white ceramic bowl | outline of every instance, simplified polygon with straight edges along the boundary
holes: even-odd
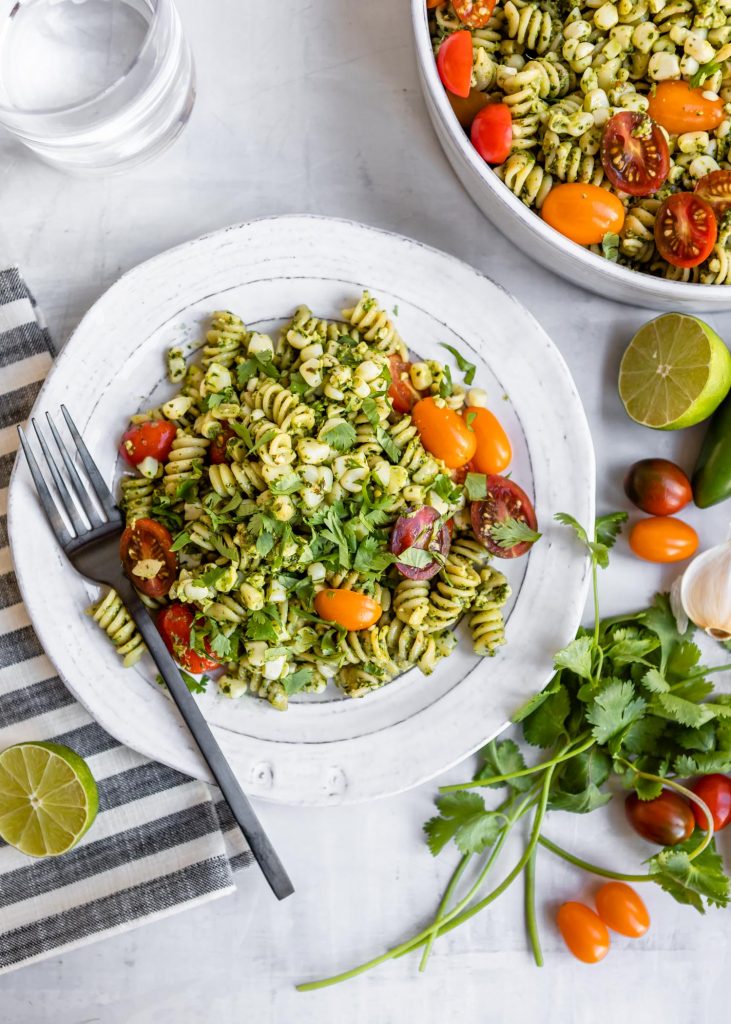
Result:
[[[715,310],[731,308],[731,287],[673,282],[631,270],[608,261],[575,244],[550,227],[509,190],[477,153],[455,116],[439,77],[429,35],[425,0],[411,0],[413,25],[420,80],[429,114],[443,149],[455,172],[469,194],[485,215],[516,245],[543,265],[576,284],[609,298],[626,303],[668,310]]]

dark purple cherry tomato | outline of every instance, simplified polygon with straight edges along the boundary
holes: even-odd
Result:
[[[638,461],[629,469],[624,482],[624,488],[627,496],[637,507],[651,515],[660,516],[673,515],[686,506],[692,498],[692,489],[689,479],[682,469],[670,461],[659,458],[651,458]]]
[[[692,787],[697,796],[707,805],[713,818],[714,826],[714,831],[719,831],[726,827],[731,820],[731,779],[724,775],[715,773],[703,777],[697,780]],[[706,816],[698,805],[692,804],[692,810],[698,828],[705,831],[709,827]]]
[[[514,558],[525,554],[532,546],[533,541],[521,541],[509,547],[503,547],[493,535],[492,531],[496,524],[512,520],[523,523],[532,530],[536,531],[537,521],[533,506],[527,495],[514,481],[500,475],[490,474],[486,479],[487,493],[486,499],[471,502],[471,519],[473,531],[476,537],[493,555],[503,558]]]
[[[647,801],[642,800],[634,793],[627,797],[625,804],[626,817],[637,833],[650,842],[665,846],[674,846],[688,839],[694,830],[695,824],[693,812],[687,802],[674,792],[665,788],[657,798]]]
[[[451,536],[448,527],[443,523],[436,525],[440,518],[438,512],[432,507],[424,506],[416,510],[398,518],[392,529],[389,546],[391,553],[398,556],[409,548],[415,548],[435,553],[438,557],[433,558],[429,564],[421,567],[396,562],[396,567],[403,576],[416,580],[429,580],[441,569],[442,560],[448,553],[451,542]]]

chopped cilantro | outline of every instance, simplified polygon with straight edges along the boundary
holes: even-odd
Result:
[[[464,382],[468,385],[473,383],[476,371],[476,366],[465,359],[457,349],[450,345],[445,343],[440,343],[442,347],[449,351],[454,357],[458,367],[464,375]]]

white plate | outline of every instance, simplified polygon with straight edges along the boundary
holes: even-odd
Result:
[[[492,660],[477,659],[466,641],[427,679],[416,670],[360,701],[328,693],[326,700],[301,700],[283,715],[257,699],[205,695],[202,705],[222,747],[249,793],[288,803],[313,804],[365,800],[407,789],[456,763],[501,729],[512,712],[550,677],[553,652],[574,636],[584,603],[588,579],[586,561],[568,531],[551,523],[554,512],[566,510],[588,524],[594,515],[594,454],[581,403],[564,361],[533,317],[502,289],[460,261],[411,240],[349,222],[304,216],[264,219],[223,230],[171,250],[129,272],[91,308],[61,354],[37,400],[36,415],[66,402],[106,479],[118,474],[116,445],[131,412],[147,407],[150,394],[173,393],[164,382],[164,350],[184,337],[201,331],[212,311],[229,307],[251,325],[273,326],[290,316],[295,306],[305,302],[320,316],[334,317],[368,287],[388,309],[398,308],[397,325],[405,340],[423,357],[450,358],[438,342],[453,343],[478,365],[476,383],[485,386],[515,445],[514,476],[534,497],[543,538],[528,557],[508,565],[516,596],[507,623],[507,644]],[[142,753],[205,780],[208,774],[170,702],[155,682],[151,662],[125,671],[105,636],[83,611],[97,592],[70,569],[45,523],[24,464],[17,465],[11,482],[9,503],[10,539],[21,591],[41,641],[71,691],[112,735]]]

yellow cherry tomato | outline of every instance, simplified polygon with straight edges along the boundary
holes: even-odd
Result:
[[[671,134],[678,134],[694,131],[709,131],[718,127],[724,119],[724,102],[719,96],[712,100],[703,88],[692,88],[688,82],[679,80],[660,82],[649,96],[648,112],[650,117]]]
[[[630,547],[637,556],[645,560],[662,563],[680,561],[691,557],[697,549],[699,541],[696,531],[682,520],[669,516],[656,516],[638,521],[632,529],[629,538]]]
[[[511,444],[503,427],[491,411],[483,407],[468,407],[465,411],[465,421],[476,436],[476,450],[471,462],[472,468],[479,473],[488,474],[502,474],[511,462],[512,456]]]
[[[604,188],[590,184],[578,183],[565,183],[554,187],[546,198],[541,209],[541,217],[552,227],[579,245],[599,244],[607,233],[620,233],[624,222],[625,210],[619,198]]]
[[[349,631],[356,631],[366,629],[375,624],[382,614],[382,608],[375,600],[364,594],[352,590],[327,588],[317,593],[314,599],[314,605],[317,615],[322,619],[333,622]]]
[[[433,396],[418,401],[412,411],[412,418],[418,430],[422,444],[428,452],[444,462],[448,468],[458,468],[465,465],[473,458],[477,445],[477,439],[475,433],[467,427],[466,423],[454,410],[437,405]]]

